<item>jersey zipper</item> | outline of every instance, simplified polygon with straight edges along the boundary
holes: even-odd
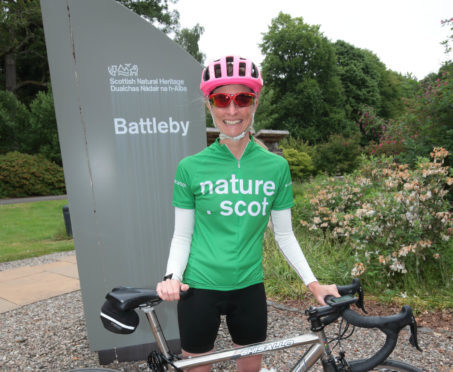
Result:
[[[241,168],[240,163],[240,162],[246,151],[248,146],[249,146],[250,142],[248,143],[247,143],[246,147],[243,152],[240,158],[241,159],[236,159],[236,158],[227,145],[225,145],[228,150],[235,160],[237,160],[238,169],[240,169]]]

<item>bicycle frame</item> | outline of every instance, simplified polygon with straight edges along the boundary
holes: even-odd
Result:
[[[282,350],[291,347],[306,345],[312,345],[304,354],[296,364],[291,371],[295,372],[303,371],[307,371],[321,358],[327,358],[330,354],[330,350],[327,343],[324,331],[319,331],[319,336],[312,333],[277,340],[264,342],[232,349],[214,352],[206,355],[173,361],[172,365],[168,365],[169,371],[176,371],[176,369],[186,369],[208,364],[216,363],[228,360],[235,360],[245,357],[262,354],[268,352]],[[140,308],[146,315],[158,347],[165,358],[170,359],[170,351],[153,306],[146,306]]]
[[[305,311],[312,332],[307,334],[219,351],[213,353],[181,360],[171,353],[157,317],[154,307],[163,301],[154,289],[125,287],[116,287],[106,295],[108,303],[104,314],[104,305],[100,315],[105,328],[114,333],[130,333],[127,324],[122,324],[122,317],[108,309],[110,305],[120,313],[138,309],[145,313],[155,338],[159,351],[153,350],[148,357],[148,364],[153,371],[163,371],[163,367],[173,372],[194,367],[247,357],[298,346],[311,345],[305,353],[294,366],[292,371],[308,371],[317,361],[321,359],[323,371],[330,372],[341,370],[367,371],[377,366],[397,368],[403,371],[420,371],[416,368],[401,362],[387,359],[395,348],[400,330],[409,325],[411,334],[409,342],[421,352],[417,339],[417,324],[410,307],[405,305],[398,314],[386,316],[363,316],[348,307],[353,304],[364,311],[363,292],[359,279],[354,279],[352,285],[337,286],[338,291],[342,296],[338,298],[326,296],[325,300],[328,304],[320,307],[311,307]],[[366,328],[376,328],[385,334],[386,338],[381,348],[370,357],[362,360],[352,360],[348,362],[345,358],[345,354],[341,349],[338,357],[334,357],[329,347],[324,328],[340,317],[355,327]],[[339,332],[338,337],[334,338],[339,344],[344,335]],[[357,293],[358,298],[353,295]]]

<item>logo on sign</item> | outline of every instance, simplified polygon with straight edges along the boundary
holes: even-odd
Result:
[[[108,71],[112,77],[122,76],[125,77],[138,76],[138,66],[135,64],[120,64],[118,65],[114,65],[108,66]]]

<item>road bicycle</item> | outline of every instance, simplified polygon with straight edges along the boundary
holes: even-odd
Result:
[[[323,370],[329,372],[349,371],[354,372],[375,370],[382,371],[421,371],[420,369],[400,361],[387,359],[395,347],[400,330],[409,325],[411,335],[409,340],[412,346],[421,351],[417,339],[417,323],[409,306],[403,306],[400,313],[388,316],[364,316],[351,309],[350,305],[354,304],[365,313],[363,290],[358,279],[354,279],[351,285],[337,286],[341,297],[337,298],[330,296],[326,297],[327,306],[311,307],[305,311],[310,327],[311,333],[224,350],[220,350],[210,354],[183,359],[179,356],[171,353],[154,308],[162,302],[154,289],[123,287],[115,288],[106,295],[106,301],[101,312],[101,319],[106,328],[115,333],[132,333],[138,324],[137,308],[145,313],[155,339],[159,351],[152,351],[148,358],[149,369],[154,372],[177,372],[199,366],[256,355],[299,346],[310,346],[290,371],[308,371],[320,359]],[[324,329],[338,319],[340,331],[333,341],[341,344],[341,340],[351,337],[354,327],[369,328],[377,328],[385,334],[386,338],[384,345],[373,355],[366,359],[348,361],[344,351],[340,350],[339,356],[334,356]],[[354,326],[350,334],[346,335],[349,325]]]

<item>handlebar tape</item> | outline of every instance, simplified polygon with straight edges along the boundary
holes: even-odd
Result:
[[[358,278],[354,278],[352,282],[352,284],[346,285],[337,285],[337,289],[340,295],[345,295],[349,294],[354,295],[358,290],[360,286],[360,281]]]
[[[412,309],[408,306],[404,306],[399,314],[381,317],[373,316],[362,316],[355,312],[349,309],[344,310],[342,317],[351,324],[363,328],[377,328],[387,335],[385,343],[382,348],[371,357],[365,360],[350,362],[351,371],[356,372],[368,371],[386,359],[391,353],[396,345],[399,331],[407,325],[411,323],[412,315]]]

